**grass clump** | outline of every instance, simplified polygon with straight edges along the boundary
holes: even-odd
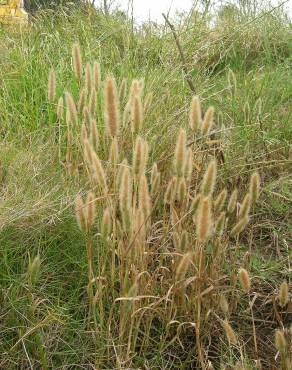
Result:
[[[167,33],[150,31],[146,27],[133,33],[128,21],[113,15],[104,16],[98,11],[84,7],[59,15],[54,19],[48,14],[40,14],[29,35],[23,34],[21,44],[14,35],[2,76],[3,84],[0,113],[2,121],[1,204],[1,252],[0,275],[3,288],[0,296],[1,310],[1,366],[5,368],[33,367],[45,369],[73,367],[90,368],[175,368],[267,368],[274,365],[286,370],[291,365],[289,315],[291,297],[289,289],[289,228],[285,223],[289,218],[289,135],[287,103],[290,94],[287,85],[275,86],[285,72],[288,62],[286,54],[274,53],[268,61],[265,55],[255,53],[254,60],[244,66],[239,62],[246,47],[229,34],[230,49],[221,57],[217,68],[210,68],[210,62],[203,59],[187,63],[199,91],[193,97],[184,85],[179,64],[174,69],[168,58],[176,52]],[[187,45],[194,30],[191,26],[182,38],[187,59],[193,50]],[[219,22],[214,29],[223,35],[230,30]],[[268,77],[271,64],[279,80]],[[212,32],[202,15],[200,26]],[[283,34],[287,25],[279,18]],[[179,30],[184,31],[188,24],[186,19]],[[264,27],[267,18],[253,29]],[[7,40],[8,34],[3,34],[0,41]],[[54,59],[51,53],[55,48],[58,52]],[[40,29],[45,38],[45,43],[40,37]]]

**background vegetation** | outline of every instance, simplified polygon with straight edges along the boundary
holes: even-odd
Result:
[[[69,6],[57,10],[38,10],[27,30],[0,28],[0,152],[1,156],[0,239],[0,367],[4,369],[110,369],[114,368],[153,369],[201,369],[192,321],[188,311],[173,316],[173,328],[169,329],[163,318],[166,308],[152,315],[149,331],[140,330],[137,335],[148,340],[131,349],[130,356],[122,361],[123,345],[119,344],[118,311],[114,315],[112,332],[108,330],[111,300],[106,300],[106,318],[97,335],[96,328],[88,323],[87,268],[88,262],[83,234],[78,228],[74,212],[74,204],[77,193],[86,194],[90,183],[83,171],[71,177],[66,170],[66,139],[56,115],[57,101],[49,102],[47,96],[49,70],[54,69],[57,81],[56,94],[58,98],[67,90],[77,97],[79,87],[72,70],[72,45],[77,41],[81,46],[83,62],[99,61],[103,80],[112,72],[120,86],[122,80],[144,79],[145,95],[153,93],[153,102],[144,120],[142,132],[150,147],[149,168],[173,152],[180,127],[188,128],[190,102],[193,95],[183,75],[180,58],[172,34],[167,26],[148,23],[134,29],[130,21],[120,12],[107,15],[89,6]],[[224,269],[226,277],[243,266],[248,270],[253,283],[249,299],[241,290],[239,283],[228,293],[237,297],[229,320],[242,343],[232,346],[219,321],[212,324],[212,331],[205,330],[202,341],[206,368],[261,368],[256,360],[261,359],[262,369],[286,369],[279,346],[275,347],[275,329],[285,330],[286,345],[291,345],[291,299],[283,308],[278,303],[279,287],[283,281],[291,282],[291,189],[292,136],[291,113],[292,80],[291,63],[291,23],[280,8],[247,12],[238,7],[224,7],[211,19],[209,13],[195,10],[190,14],[178,18],[175,23],[186,59],[186,63],[204,111],[211,105],[215,108],[215,136],[225,157],[218,165],[218,181],[220,188],[226,187],[229,193],[236,186],[242,199],[252,173],[257,170],[261,178],[261,195],[248,226],[237,241],[240,250],[238,260],[230,262],[226,253]],[[251,299],[258,347],[258,354],[254,350],[251,310],[247,308]],[[195,170],[200,180],[208,164],[195,158]],[[98,129],[103,132],[103,97],[99,97]],[[129,135],[124,138],[123,155],[130,157],[132,142]],[[78,145],[75,149],[77,161],[82,161]],[[237,242],[228,239],[228,247],[231,251]],[[108,150],[105,144],[102,155]]]

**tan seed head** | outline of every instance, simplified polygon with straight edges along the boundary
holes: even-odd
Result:
[[[191,102],[189,117],[189,123],[191,130],[195,132],[196,131],[201,128],[202,120],[202,115],[200,101],[198,97],[199,96],[194,96]]]
[[[117,136],[119,131],[120,121],[119,104],[116,83],[112,76],[108,76],[106,80],[105,87],[105,93],[104,91],[105,99],[105,118],[106,126],[108,134],[112,137]]]
[[[50,103],[54,102],[56,94],[56,79],[55,70],[52,68],[49,73],[48,84],[48,100]]]
[[[73,46],[72,50],[73,68],[75,75],[76,79],[79,81],[81,80],[82,76],[82,59],[81,55],[80,46],[77,42]]]

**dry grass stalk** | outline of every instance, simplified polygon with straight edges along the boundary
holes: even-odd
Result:
[[[106,80],[105,87],[105,117],[106,127],[108,134],[112,137],[117,136],[119,131],[120,122],[119,111],[119,106],[117,90],[115,81],[112,76],[108,76]]]

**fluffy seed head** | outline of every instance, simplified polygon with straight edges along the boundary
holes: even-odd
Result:
[[[106,238],[110,236],[112,228],[112,224],[111,213],[110,208],[106,208],[103,214],[102,222],[101,227],[101,233],[104,238]]]
[[[214,123],[214,109],[213,107],[209,107],[206,112],[204,116],[204,118],[201,126],[201,130],[203,135],[207,135],[210,131]]]
[[[109,153],[109,162],[115,165],[118,163],[119,158],[119,154],[118,141],[116,137],[115,136],[112,140]]]
[[[78,118],[76,106],[74,100],[72,96],[69,92],[65,92],[65,97],[67,109],[68,114],[68,118],[72,124],[73,123],[76,127],[78,124]]]
[[[228,340],[232,345],[236,345],[237,344],[237,340],[236,335],[234,331],[231,326],[227,320],[224,320],[223,322],[223,326]]]
[[[99,141],[99,137],[97,128],[97,124],[95,119],[91,119],[90,122],[90,142],[93,148],[94,149],[96,150],[98,146]]]
[[[140,81],[136,79],[134,79],[131,84],[130,91],[130,102],[134,96],[141,94],[140,83]]]
[[[187,138],[185,130],[181,129],[178,136],[175,149],[174,160],[174,170],[176,174],[180,177],[184,176],[185,171],[186,159],[186,142]]]
[[[215,187],[217,172],[217,164],[215,160],[212,160],[209,164],[207,169],[204,175],[201,187],[201,191],[205,196],[210,195],[212,195]]]
[[[142,209],[146,219],[147,218],[148,218],[151,212],[151,197],[150,199],[148,184],[147,179],[145,175],[142,175],[139,180],[139,207]]]
[[[91,115],[94,116],[95,116],[96,112],[96,102],[97,98],[96,91],[97,90],[93,89],[91,91],[89,103],[89,110]]]
[[[105,87],[105,93],[104,91],[105,98],[105,119],[107,131],[109,135],[113,137],[118,135],[120,123],[119,110],[118,94],[117,93],[116,82],[112,76],[108,76],[106,80]]]
[[[229,87],[232,93],[234,94],[236,93],[237,83],[236,77],[233,71],[230,69],[228,73],[228,79]]]
[[[183,177],[179,179],[177,187],[177,199],[180,204],[183,204],[185,202],[186,198],[187,190],[187,186],[186,181],[184,177]]]
[[[150,180],[151,188],[151,195],[154,196],[156,195],[160,187],[161,177],[160,173],[158,171],[157,165],[155,162],[152,167],[151,174],[151,182]]]
[[[281,285],[280,286],[278,298],[279,299],[279,303],[282,308],[286,306],[288,304],[289,296],[289,290],[288,286],[287,281],[283,281]]]
[[[131,104],[131,128],[133,135],[138,134],[142,127],[143,117],[143,110],[142,105],[141,98],[140,94],[136,94],[133,98]]]
[[[87,92],[86,91],[84,87],[83,90],[82,88],[79,95],[78,106],[78,111],[80,114],[83,110],[85,105],[85,101]]]
[[[85,209],[85,205],[80,195],[77,195],[77,196],[75,200],[75,213],[78,225],[80,229],[80,230],[84,232],[86,230],[86,226]]]
[[[122,211],[125,210],[129,211],[131,209],[132,201],[132,187],[133,187],[131,175],[130,170],[128,166],[124,166],[122,171],[120,187],[119,192],[119,197],[120,207]]]
[[[94,150],[91,148],[92,167],[93,173],[94,178],[96,182],[99,186],[101,190],[105,193],[107,193],[108,189],[107,184],[105,172],[104,170],[101,162]]]
[[[133,153],[133,171],[135,175],[141,175],[145,173],[146,166],[148,161],[149,149],[148,143],[139,136],[136,139],[135,143],[135,147]]]
[[[153,99],[153,95],[152,93],[148,93],[145,98],[144,105],[144,113],[146,114],[149,110],[151,106]]]
[[[58,101],[57,110],[57,116],[59,121],[61,121],[63,119],[64,113],[64,100],[62,96],[61,96]]]
[[[88,135],[86,125],[83,123],[82,122],[81,129],[81,140],[83,145],[85,145],[85,141],[87,140],[88,142]]]
[[[230,214],[234,212],[237,203],[238,191],[239,190],[235,189],[234,190],[231,195],[229,200],[227,208],[227,212]]]
[[[249,221],[249,217],[247,216],[242,218],[235,224],[235,225],[231,231],[230,234],[231,237],[234,237],[238,235],[244,230],[247,225]]]
[[[246,269],[242,268],[240,268],[239,273],[239,277],[240,283],[242,288],[245,293],[249,293],[251,288],[251,284],[249,275]]]
[[[190,253],[186,253],[181,259],[176,270],[175,281],[178,282],[184,279],[191,263],[192,258],[192,254]]]
[[[86,223],[88,230],[90,230],[95,220],[96,216],[96,209],[95,196],[93,192],[92,191],[88,193],[86,201],[86,213],[85,211],[86,217]]]
[[[40,257],[38,254],[33,260],[29,259],[28,269],[27,273],[29,282],[33,285],[36,284],[39,278],[40,272],[41,262]]]
[[[82,59],[81,54],[80,47],[78,43],[75,43],[73,46],[72,50],[73,68],[75,75],[75,76],[79,82],[80,81],[82,77]]]
[[[225,212],[221,212],[221,213],[218,218],[216,224],[216,234],[220,237],[221,237],[224,231],[226,216]]]
[[[255,204],[257,201],[259,197],[260,185],[260,177],[258,173],[256,172],[254,173],[253,173],[250,180],[250,184],[249,191],[251,198],[251,204]]]
[[[185,172],[187,181],[189,181],[190,182],[192,178],[193,168],[193,152],[191,148],[190,147],[187,151],[186,160],[186,165]]]
[[[101,72],[100,65],[96,60],[93,65],[93,79],[94,89],[95,89],[97,93],[99,89],[101,84]]]
[[[133,187],[131,175],[130,171],[128,167],[124,167],[123,169],[119,191],[119,202],[124,230],[128,230],[131,220],[130,221],[130,216],[132,205],[132,187]]]
[[[127,91],[127,79],[125,78],[124,77],[120,85],[119,92],[119,98],[122,103],[125,99]]]
[[[49,73],[48,84],[48,100],[51,104],[55,99],[56,93],[56,77],[54,69],[52,68]]]
[[[202,115],[200,101],[198,97],[199,96],[194,96],[191,102],[189,117],[189,124],[192,131],[196,131],[199,129],[200,129],[202,121]]]
[[[91,65],[89,62],[86,64],[85,71],[85,87],[86,91],[90,93],[92,91],[93,87],[93,83],[94,83],[92,75],[92,70]]]
[[[222,293],[220,296],[220,299],[219,304],[222,311],[225,315],[227,315],[229,311],[229,306],[228,302],[226,298]]]
[[[166,189],[164,197],[164,203],[167,204],[172,204],[174,200],[177,188],[177,178],[175,177],[173,177],[169,182]]]
[[[225,189],[223,189],[219,194],[216,199],[214,203],[214,208],[216,213],[220,212],[224,206],[226,200],[227,194],[227,190]]]
[[[287,342],[285,338],[284,332],[282,330],[278,329],[275,333],[275,345],[278,351],[281,353],[285,352],[287,346]]]
[[[83,119],[86,124],[89,125],[91,121],[91,114],[90,114],[88,106],[84,106],[83,111]]]
[[[201,243],[203,243],[208,239],[210,235],[212,230],[211,209],[211,203],[210,196],[209,196],[202,199],[197,213],[196,224],[196,230],[198,238]]]
[[[238,217],[239,219],[248,217],[248,216],[250,209],[251,201],[251,197],[249,193],[247,193],[241,205]]]
[[[190,208],[190,212],[193,214],[195,214],[201,201],[202,197],[201,193],[200,195],[199,193],[194,199],[193,197]]]

